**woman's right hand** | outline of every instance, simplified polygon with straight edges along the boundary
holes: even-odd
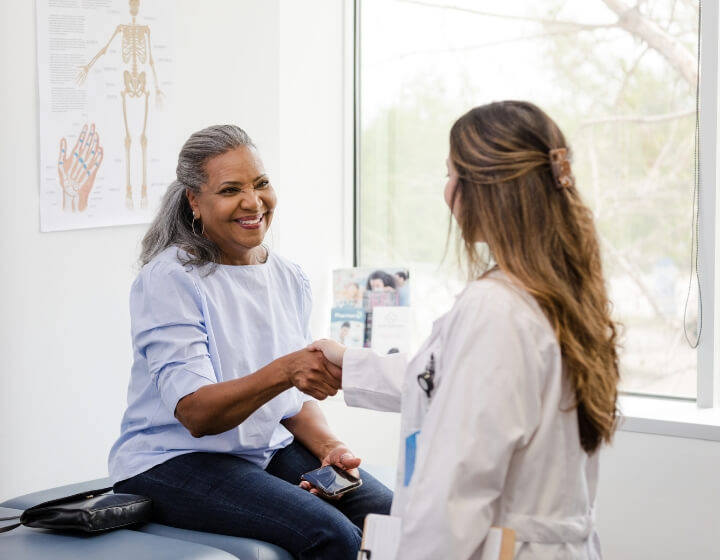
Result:
[[[327,339],[320,339],[313,342],[308,348],[312,350],[320,350],[327,360],[331,362],[338,367],[342,368],[343,359],[346,348],[347,347],[335,341]]]
[[[323,353],[308,348],[291,353],[285,357],[288,378],[293,385],[301,391],[319,400],[323,400],[328,396],[335,395],[340,388],[341,372],[340,368],[324,357]]]

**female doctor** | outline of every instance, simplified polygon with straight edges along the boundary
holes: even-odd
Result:
[[[597,237],[590,211],[581,200],[571,175],[566,140],[556,124],[541,110],[528,102],[505,101],[477,107],[460,118],[451,129],[445,199],[461,230],[472,278],[449,312],[435,321],[430,337],[408,364],[402,354],[380,356],[367,349],[349,349],[326,339],[312,344],[342,369],[342,388],[348,405],[402,413],[398,476],[392,514],[403,518],[398,559],[479,559],[490,526],[510,527],[516,531],[516,559],[598,559],[601,555],[593,518],[599,447],[610,441],[616,425],[616,386],[618,382],[616,335],[603,278]],[[490,268],[478,255],[476,242],[486,242],[496,264]]]

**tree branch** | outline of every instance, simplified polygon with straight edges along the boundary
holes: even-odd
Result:
[[[584,121],[580,123],[580,127],[592,126],[602,124],[617,122],[652,123],[661,122],[690,116],[695,114],[695,109],[693,109],[657,115],[650,115],[646,116],[640,115],[621,115],[601,117]]]
[[[604,203],[601,193],[599,174],[599,166],[595,142],[594,128],[589,128],[588,147],[588,157],[591,173],[590,172],[593,193],[595,201],[594,207],[595,219],[600,220],[603,215]]]
[[[615,98],[614,107],[618,107],[621,101],[626,87],[630,79],[634,73],[645,54],[649,51],[649,47],[646,47],[640,54],[633,63],[629,70],[625,72],[622,82],[619,88]]]
[[[617,25],[634,36],[640,38],[656,51],[674,68],[678,71],[691,88],[695,88],[697,84],[697,57],[686,48],[676,39],[669,34],[654,22],[644,17],[638,10],[627,5],[624,0],[602,0],[608,8],[618,15]]]
[[[676,120],[670,125],[670,129],[668,137],[662,148],[659,152],[647,174],[649,180],[654,180],[659,177],[662,164],[671,161],[670,154],[673,149],[676,149],[675,144],[675,138],[678,126],[678,121]]]
[[[640,292],[652,309],[656,316],[669,326],[673,326],[673,320],[664,313],[659,304],[651,294],[650,290],[641,277],[641,275],[636,271],[632,265],[613,245],[608,239],[599,234],[602,248],[606,251],[607,256],[615,262],[638,288]]]
[[[520,16],[500,14],[473,9],[464,7],[439,5],[431,2],[419,0],[397,0],[395,1],[427,7],[461,12],[501,19],[525,21],[540,23],[550,26],[561,26],[570,27],[578,29],[593,29],[605,27],[616,27],[616,23],[600,24],[585,24],[580,22],[533,17],[531,16]]]
[[[465,52],[479,49],[493,47],[514,42],[525,41],[540,39],[550,36],[571,34],[607,27],[607,25],[598,25],[596,26],[587,26],[586,28],[568,29],[564,29],[543,33],[534,34],[508,38],[479,44],[460,47],[454,47],[421,51],[415,51],[402,54],[392,57],[385,58],[384,62],[403,59],[413,56],[421,56],[445,53]],[[400,0],[403,1],[412,1],[410,0]],[[615,27],[614,24],[609,27]]]

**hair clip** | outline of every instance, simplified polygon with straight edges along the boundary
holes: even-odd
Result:
[[[567,148],[556,148],[549,151],[549,155],[552,172],[556,185],[558,189],[574,187],[575,182],[571,172],[570,162],[568,158],[567,159],[568,152]]]

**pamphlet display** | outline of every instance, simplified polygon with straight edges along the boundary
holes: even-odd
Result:
[[[399,267],[388,267],[384,268],[355,268],[334,270],[333,277],[334,302],[331,312],[331,338],[349,347],[369,347],[380,353],[406,352],[409,348],[409,335],[410,275],[407,269]]]

